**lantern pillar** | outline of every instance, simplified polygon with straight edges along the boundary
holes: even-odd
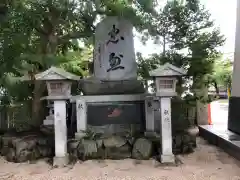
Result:
[[[62,167],[66,166],[69,162],[68,154],[67,149],[67,117],[66,100],[68,100],[71,96],[71,89],[72,81],[74,80],[78,80],[81,78],[77,76],[70,73],[59,68],[53,67],[52,67],[47,70],[38,74],[35,75],[35,79],[38,80],[45,81],[47,85],[48,94],[49,95],[40,99],[45,100],[50,100],[54,102],[54,123],[55,145],[55,156],[53,160],[53,166],[58,167]]]
[[[172,151],[172,132],[171,113],[171,97],[162,97],[158,100],[160,101],[161,117],[161,142],[162,146],[161,151],[161,162],[164,163],[173,163],[175,162],[175,158]]]
[[[160,117],[161,143],[161,153],[160,158],[162,163],[175,163],[175,157],[172,151],[172,130],[171,109],[171,98],[177,95],[176,90],[176,84],[177,80],[176,76],[182,76],[186,74],[186,72],[182,69],[174,66],[168,63],[167,63],[162,66],[150,72],[150,76],[155,80],[156,93],[155,97],[156,96],[159,101],[160,107]]]
[[[54,121],[55,139],[55,155],[53,163],[54,166],[66,166],[68,163],[67,143],[67,134],[66,115],[66,101],[64,100],[54,100]]]

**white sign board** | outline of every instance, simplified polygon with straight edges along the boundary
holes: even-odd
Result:
[[[94,61],[94,74],[96,78],[103,80],[122,80],[137,79],[137,64],[136,64],[134,48],[133,31],[132,33],[133,28],[132,24],[127,21],[128,20],[120,19],[117,17],[108,17],[102,21],[97,25],[95,33],[95,38]]]

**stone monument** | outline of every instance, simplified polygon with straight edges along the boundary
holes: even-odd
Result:
[[[141,81],[137,80],[137,65],[135,57],[133,34],[133,25],[128,21],[120,17],[107,17],[96,26],[95,37],[95,45],[93,59],[94,64],[93,71],[93,76],[89,78],[80,81],[80,88],[83,93],[83,95],[72,97],[71,101],[76,104],[77,131],[76,136],[81,137],[82,132],[91,127],[96,131],[100,131],[106,133],[106,131],[116,132],[123,131],[131,128],[126,128],[133,124],[136,125],[136,123],[141,124],[144,119],[144,104],[145,90]]]
[[[88,79],[84,79],[81,84],[84,95],[118,94],[122,94],[143,93],[144,89],[142,83],[137,80],[137,65],[135,57],[134,45],[133,34],[133,28],[132,24],[128,21],[119,17],[107,17],[99,23],[96,27],[95,36],[95,44],[93,60],[94,60],[93,65],[94,72],[92,77]]]

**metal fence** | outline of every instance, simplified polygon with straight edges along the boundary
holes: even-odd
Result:
[[[28,123],[30,120],[30,112],[28,106],[24,105],[19,105],[15,106],[0,106],[0,130],[4,131],[9,129],[16,128],[18,129],[27,127],[29,123]]]

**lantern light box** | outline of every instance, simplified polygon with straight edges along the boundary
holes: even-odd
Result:
[[[74,75],[59,68],[53,67],[51,67],[51,68],[43,72],[36,75],[35,76],[36,80],[42,80],[46,81],[48,93],[48,96],[66,96],[66,97],[71,95],[71,90],[72,80],[77,80],[81,79],[79,77]]]
[[[174,66],[168,63],[167,63],[152,71],[150,71],[150,76],[153,77],[156,88],[156,95],[159,96],[176,96],[176,90],[177,76],[182,76],[186,74],[186,72],[182,69]]]

